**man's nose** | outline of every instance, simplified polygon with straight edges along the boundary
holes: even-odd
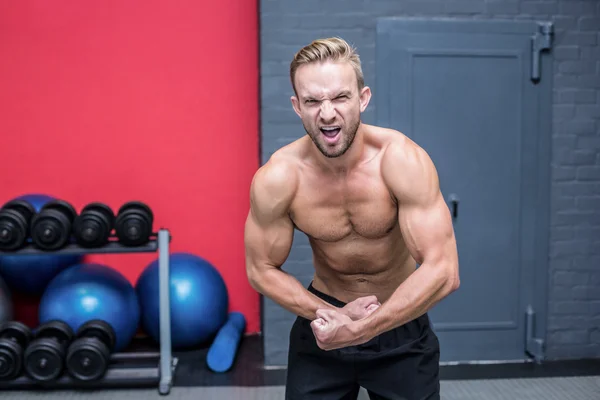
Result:
[[[320,115],[323,120],[328,121],[334,119],[336,111],[332,104],[328,101],[325,101],[321,103]]]

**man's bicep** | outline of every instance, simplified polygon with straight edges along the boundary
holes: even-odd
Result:
[[[288,256],[291,249],[293,237],[293,225],[287,216],[279,216],[268,218],[257,218],[255,211],[250,210],[246,223],[244,236],[247,260],[254,268],[271,267],[279,267],[284,263]]]
[[[291,249],[293,234],[293,224],[289,216],[289,210],[293,197],[295,184],[294,171],[285,163],[275,163],[269,162],[255,173],[250,190],[250,210],[246,221],[244,237],[245,242],[247,269],[261,269],[281,266],[285,261]]]
[[[436,168],[428,154],[421,148],[406,141],[403,147],[397,143],[390,145],[384,156],[383,165],[383,176],[398,202],[399,224],[406,244],[411,254],[419,264],[429,261],[436,264],[441,260],[453,262],[456,257],[454,233],[450,213],[440,190],[439,179]]]
[[[453,229],[449,211],[447,206],[443,200],[442,194],[438,191],[431,200],[415,201],[408,204],[401,205],[399,211],[399,223],[405,241],[412,255],[419,264],[430,261],[435,263],[443,259],[454,258],[455,248],[455,242]]]

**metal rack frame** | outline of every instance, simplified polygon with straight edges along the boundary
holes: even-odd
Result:
[[[178,360],[172,356],[171,326],[170,315],[169,248],[171,237],[168,229],[159,229],[157,233],[153,234],[146,245],[134,247],[127,247],[114,240],[99,248],[84,248],[72,243],[59,250],[49,252],[40,250],[29,244],[23,248],[16,251],[6,252],[0,251],[0,256],[56,255],[120,254],[129,253],[147,253],[158,252],[159,274],[159,302],[160,352],[141,353],[131,352],[116,353],[111,356],[111,364],[102,379],[96,381],[84,382],[75,380],[66,373],[56,381],[47,383],[37,382],[24,375],[10,381],[0,381],[0,389],[55,388],[82,388],[135,387],[157,385],[159,393],[163,395],[168,395],[173,384],[173,376],[177,366]],[[134,367],[118,366],[122,364],[133,363]],[[143,366],[139,364],[150,364]]]

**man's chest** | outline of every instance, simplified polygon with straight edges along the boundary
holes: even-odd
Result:
[[[358,235],[367,239],[375,239],[383,237],[397,225],[397,205],[383,181],[375,177],[364,174],[340,179],[305,179],[300,182],[291,210],[292,218],[297,228],[316,239],[326,241],[338,241],[345,238]]]

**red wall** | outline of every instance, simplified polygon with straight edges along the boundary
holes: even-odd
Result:
[[[259,299],[247,282],[244,265],[243,228],[248,209],[248,192],[251,178],[259,163],[258,134],[258,32],[257,1],[138,1],[21,0],[0,2],[0,129],[2,149],[2,172],[0,180],[0,201],[26,193],[45,193],[71,201],[79,211],[89,201],[104,201],[116,209],[126,201],[137,198],[150,204],[155,213],[155,227],[167,227],[173,235],[171,251],[190,251],[207,258],[220,270],[228,285],[231,309],[243,312],[248,318],[248,332],[259,331]],[[89,261],[106,263],[121,271],[133,282],[156,254],[92,256]]]

